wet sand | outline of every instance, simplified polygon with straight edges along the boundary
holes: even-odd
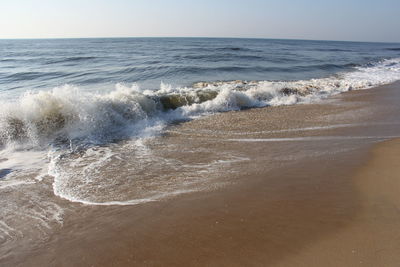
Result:
[[[210,146],[217,151],[225,151],[246,159],[219,173],[217,181],[224,182],[212,190],[180,195],[166,200],[125,207],[101,207],[77,205],[72,215],[66,218],[64,226],[38,248],[16,252],[2,263],[6,266],[248,266],[396,266],[400,259],[400,220],[398,191],[400,168],[397,163],[400,155],[400,143],[398,139],[387,141],[399,134],[398,108],[400,83],[375,89],[351,92],[334,97],[319,104],[264,108],[215,115],[174,126],[152,146],[155,150],[161,142],[195,150]],[[203,155],[185,155],[187,162],[199,160]],[[285,141],[273,141],[275,138],[290,138]],[[175,152],[158,151],[167,154]]]

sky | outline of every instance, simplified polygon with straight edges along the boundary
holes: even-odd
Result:
[[[400,42],[400,0],[256,0],[98,0],[0,0],[0,38],[71,38],[94,37],[230,37],[332,40],[395,42]]]

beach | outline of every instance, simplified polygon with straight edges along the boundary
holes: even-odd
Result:
[[[398,189],[400,170],[397,163],[400,152],[398,108],[400,97],[400,83],[394,83],[376,88],[349,92],[334,96],[317,103],[259,108],[221,113],[170,126],[164,134],[147,144],[155,153],[203,168],[203,163],[218,162],[226,154],[227,165],[206,165],[213,170],[205,174],[213,177],[206,180],[207,187],[203,190],[175,195],[160,200],[134,205],[121,206],[115,205],[101,206],[72,203],[62,226],[33,249],[23,246],[5,252],[1,264],[7,266],[274,266],[396,266],[399,261],[399,206]],[[165,149],[165,144],[176,149]]]

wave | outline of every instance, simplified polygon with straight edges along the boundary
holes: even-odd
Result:
[[[343,73],[330,77],[317,79],[293,81],[233,81],[197,82],[191,86],[174,88],[170,85],[162,84],[158,90],[141,90],[138,85],[127,86],[122,84],[117,84],[115,90],[103,94],[84,91],[75,86],[69,85],[55,88],[49,91],[27,92],[13,103],[1,103],[0,114],[0,143],[4,145],[24,145],[33,146],[69,144],[73,143],[84,144],[108,142],[135,135],[149,134],[148,129],[161,129],[168,123],[179,120],[185,120],[206,114],[248,108],[294,104],[314,101],[330,95],[351,90],[363,89],[400,80],[400,59],[396,58],[358,67],[354,71]]]
[[[219,72],[232,73],[237,73],[241,74],[246,73],[294,73],[320,71],[320,70],[329,71],[343,71],[348,70],[354,67],[354,64],[345,64],[341,65],[337,64],[328,64],[324,63],[322,64],[298,65],[294,65],[290,67],[281,67],[275,66],[267,67],[261,65],[257,66],[231,65],[214,67],[204,66],[181,66],[170,68],[172,67],[158,65],[145,67],[130,67],[119,70],[114,74],[121,73],[127,73],[142,72],[141,77],[147,77],[142,73],[153,70],[164,71],[157,74],[151,74],[152,79],[156,77],[162,78],[163,75],[173,74],[188,75],[195,73],[207,74]],[[233,57],[227,57],[221,58],[217,56],[215,57],[210,57],[207,59],[214,62],[231,60]],[[279,63],[276,58],[276,63]],[[283,59],[278,61],[283,61]]]
[[[353,52],[353,50],[347,49],[332,48],[328,49],[323,48],[319,49],[316,49],[316,51],[321,51],[336,52]]]
[[[10,58],[2,58],[4,59],[0,59],[0,62],[11,62],[16,61],[16,59]]]
[[[127,127],[147,119],[151,113],[156,112],[156,106],[154,101],[144,95],[137,92],[134,87],[130,88],[120,87],[106,95],[84,92],[77,87],[67,86],[55,88],[51,91],[27,92],[16,103],[4,104],[1,110],[0,121],[1,128],[0,133],[0,139],[3,144],[17,140],[34,145],[38,145],[51,141],[62,142],[68,140],[85,139],[89,141],[103,140],[116,134]]]
[[[78,62],[90,60],[96,59],[96,57],[90,56],[75,56],[77,57],[72,57],[58,58],[51,60],[47,61],[46,64],[53,64],[69,62]]]
[[[216,54],[212,55],[208,54],[195,54],[179,55],[175,56],[176,59],[180,59],[199,60],[212,62],[219,61],[224,61],[229,60],[231,61],[239,59],[240,60],[266,60],[266,58],[262,56],[258,55],[252,55],[229,53],[222,53],[220,54]]]
[[[220,51],[240,51],[251,52],[249,51],[254,52],[262,52],[259,50],[253,49],[242,47],[238,47],[231,46],[227,47],[220,47],[215,49],[215,50]]]
[[[4,79],[11,81],[31,80],[33,80],[39,78],[43,80],[44,79],[57,78],[61,78],[67,76],[68,74],[64,72],[43,72],[35,71],[31,71],[29,72],[25,72],[13,73],[5,77]]]

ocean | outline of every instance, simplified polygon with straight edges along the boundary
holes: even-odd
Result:
[[[6,250],[0,258],[25,241],[28,247],[33,242],[40,242],[62,227],[69,212],[89,206],[126,206],[157,201],[187,193],[220,188],[232,182],[220,177],[228,175],[236,164],[252,161],[251,156],[235,151],[212,148],[208,139],[194,138],[206,132],[212,136],[232,136],[226,141],[252,142],[257,134],[265,134],[265,128],[257,132],[246,127],[254,118],[241,116],[243,110],[314,103],[319,103],[343,92],[372,88],[400,80],[400,44],[323,41],[209,38],[116,38],[112,39],[78,39],[0,40],[0,195],[0,243]],[[233,111],[237,120],[227,121],[224,125],[228,131],[206,126],[184,131],[178,128],[211,116]],[[346,123],[288,129],[283,121],[278,128],[270,129],[269,134],[351,127]],[[262,142],[274,142],[307,141],[309,137],[272,137],[268,139],[256,139]],[[300,156],[304,151],[292,151],[293,155]],[[298,114],[298,121],[304,120],[303,114]]]

